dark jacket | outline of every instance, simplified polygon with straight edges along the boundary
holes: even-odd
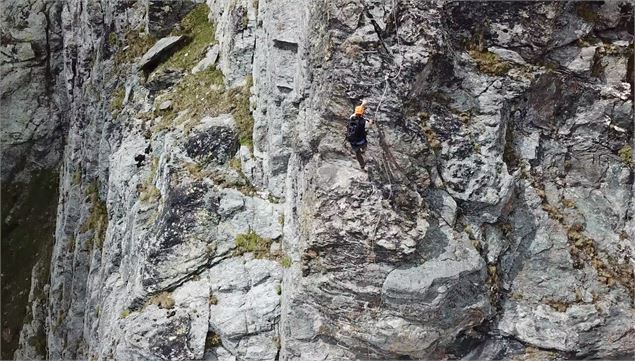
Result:
[[[347,138],[349,142],[353,145],[362,145],[367,142],[366,137],[366,132],[365,128],[367,120],[362,116],[352,115],[349,119],[347,130]]]

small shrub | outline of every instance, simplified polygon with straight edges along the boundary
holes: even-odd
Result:
[[[263,258],[269,255],[270,248],[272,241],[271,239],[260,237],[255,231],[251,230],[247,233],[238,235],[235,240],[236,250],[236,255],[241,255],[248,252],[254,253],[256,258]]]
[[[282,290],[281,285],[277,285],[276,288],[276,293],[279,295],[281,295]]]
[[[120,315],[120,319],[121,317],[122,319],[128,317],[130,314],[130,310],[128,309],[126,309],[122,311]]]

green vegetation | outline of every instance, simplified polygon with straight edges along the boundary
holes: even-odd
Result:
[[[229,106],[223,88],[223,74],[218,70],[211,68],[194,74],[189,74],[182,79],[171,92],[157,99],[158,103],[168,100],[172,101],[172,111],[164,115],[164,124],[158,127],[155,131],[168,128],[172,120],[176,117],[176,113],[186,110],[189,112],[189,118],[199,118],[205,115],[217,116],[223,113],[227,113]]]
[[[253,130],[254,122],[249,103],[250,91],[252,84],[251,78],[247,79],[246,84],[242,87],[228,90],[224,90],[222,73],[216,69],[209,69],[193,74],[189,74],[177,85],[173,91],[157,99],[158,103],[168,100],[172,101],[173,106],[171,112],[162,114],[163,120],[153,128],[154,133],[178,125],[173,122],[177,117],[177,113],[188,110],[188,116],[181,119],[186,120],[199,119],[205,116],[218,116],[222,114],[230,113],[234,116],[239,132],[240,144],[253,149]]]
[[[284,226],[285,220],[284,214],[280,214],[279,218],[278,216],[278,221],[280,225]]]
[[[159,158],[153,157],[151,161],[151,166],[149,174],[144,183],[140,185],[140,193],[139,198],[142,202],[146,202],[150,203],[158,200],[162,196],[159,190],[154,184],[154,179],[157,173],[158,166],[159,162]]]
[[[287,255],[285,255],[280,259],[280,263],[283,268],[290,268],[292,264],[293,263],[291,258]]]
[[[108,44],[112,47],[116,45],[118,41],[118,38],[116,32],[111,32],[108,36]]]
[[[89,199],[89,201],[92,205],[91,211],[89,216],[85,221],[80,228],[80,232],[84,233],[90,231],[94,232],[93,237],[91,240],[91,245],[101,250],[105,239],[108,222],[108,216],[106,203],[100,199],[98,191],[98,183],[93,181],[86,190],[86,195]]]
[[[504,61],[497,55],[491,52],[487,51],[470,50],[469,53],[471,57],[475,60],[480,71],[488,74],[493,75],[501,76],[506,74],[511,68],[510,64]]]
[[[627,165],[631,165],[633,157],[633,150],[631,146],[627,144],[626,143],[618,152],[618,154],[622,161]]]
[[[128,317],[130,314],[130,310],[128,309],[126,309],[122,311],[120,315],[120,319],[121,317],[122,319]]]
[[[212,68],[190,75],[189,70],[204,56],[208,46],[217,42],[214,38],[215,28],[207,19],[209,10],[206,4],[199,4],[182,20],[180,30],[173,32],[173,35],[183,35],[189,38],[190,42],[157,67],[156,71],[161,71],[167,69],[177,69],[186,71],[187,75],[179,82],[171,92],[157,98],[158,103],[168,100],[172,101],[172,109],[164,112],[155,112],[155,116],[162,115],[162,121],[153,127],[153,132],[158,132],[183,123],[175,124],[174,121],[179,113],[187,111],[187,115],[182,118],[186,130],[191,129],[202,116],[217,116],[221,114],[232,113],[238,127],[240,144],[253,149],[253,128],[254,122],[250,107],[250,90],[253,84],[251,77],[247,78],[244,86],[228,90],[224,88],[224,81],[222,71]]]
[[[158,67],[157,70],[167,69],[168,68],[186,70],[190,70],[205,54],[207,47],[217,42],[214,37],[215,31],[215,26],[208,21],[209,9],[206,4],[199,4],[187,15],[184,18],[181,22],[180,30],[172,32],[172,35],[184,35],[189,39],[189,43],[177,51],[165,62]]]
[[[279,295],[281,295],[282,289],[281,285],[277,285],[276,288],[276,293]]]
[[[113,116],[119,113],[123,108],[123,103],[125,96],[125,91],[124,87],[119,87],[113,92],[111,101],[110,106],[110,111],[113,115]]]
[[[254,253],[256,258],[264,258],[270,255],[270,248],[272,240],[268,238],[264,238],[258,235],[255,231],[251,230],[247,233],[238,235],[235,240],[236,249],[235,252],[236,255],[241,255],[248,252]]]
[[[114,60],[116,66],[131,62],[145,54],[156,42],[156,37],[140,32],[138,29],[129,31],[125,36],[123,40],[123,50],[116,52]]]
[[[250,95],[250,90],[253,84],[253,80],[250,75],[246,80],[245,84],[242,88],[234,89],[229,92],[229,101],[233,101],[234,108],[231,110],[239,130],[239,140],[241,145],[248,146],[253,152],[253,132],[254,120],[251,112],[249,99]]]
[[[239,157],[237,156],[233,158],[232,158],[229,163],[230,168],[240,172],[242,171],[241,166],[241,161]]]

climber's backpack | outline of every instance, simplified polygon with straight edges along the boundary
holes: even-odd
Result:
[[[350,142],[355,142],[360,140],[359,134],[359,120],[361,119],[354,115],[349,118],[346,131],[346,139]]]

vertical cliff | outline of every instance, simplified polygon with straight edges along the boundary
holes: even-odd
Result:
[[[55,242],[50,261],[50,282],[33,276],[30,309],[17,358],[83,359],[264,360],[566,358],[578,357],[627,358],[635,352],[633,250],[633,4],[626,2],[475,2],[220,0],[68,1],[44,4],[51,27],[46,58],[25,59],[28,48],[14,30],[3,31],[4,66],[11,75],[28,68],[55,82],[40,88],[16,78],[2,94],[9,116],[3,119],[3,142],[12,146],[3,154],[3,176],[18,174],[20,159],[40,159],[45,148],[47,170],[60,166]],[[355,104],[367,98],[373,120],[363,171],[344,140],[345,122]],[[36,93],[43,100],[41,109],[28,106]],[[39,36],[47,31],[30,24],[25,28]],[[3,258],[6,224],[3,193]],[[9,29],[23,26],[12,17]],[[31,143],[20,149],[20,136]]]
[[[38,1],[2,1],[0,9],[0,140],[2,144],[2,158],[0,170],[2,213],[2,359],[10,359],[20,340],[20,332],[24,319],[42,318],[47,300],[45,286],[48,282],[49,262],[54,241],[55,215],[58,198],[58,167],[63,151],[63,140],[66,132],[67,118],[63,115],[67,105],[66,94],[61,85],[63,81],[59,77],[62,68],[61,55],[62,47],[61,4],[56,2]],[[40,337],[32,341],[33,347],[45,352],[44,327],[40,322],[33,333]]]

